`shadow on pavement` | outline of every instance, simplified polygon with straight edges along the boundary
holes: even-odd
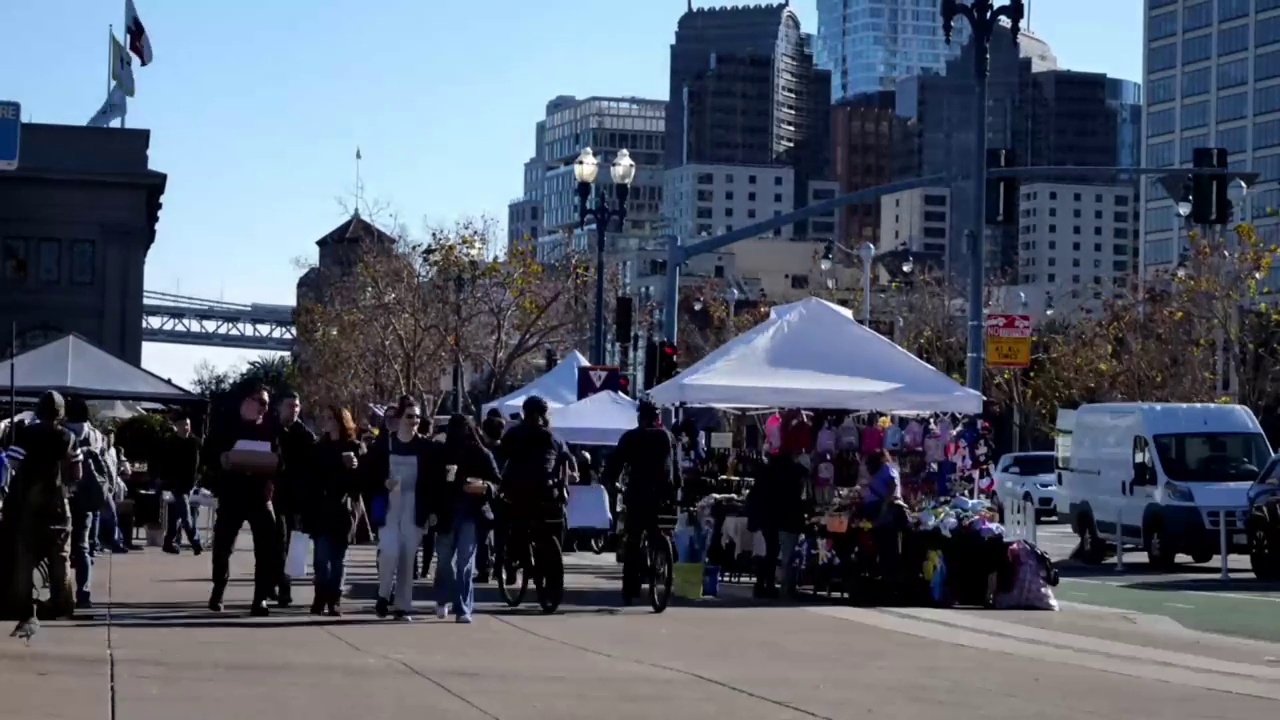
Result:
[[[1280,593],[1280,583],[1272,581],[1262,581],[1251,578],[1235,578],[1224,582],[1215,575],[1211,578],[1183,578],[1160,581],[1127,583],[1123,587],[1134,589],[1173,592],[1183,591],[1204,592],[1263,593]]]

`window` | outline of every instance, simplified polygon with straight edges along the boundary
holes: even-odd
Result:
[[[61,278],[61,240],[50,238],[42,238],[39,242],[39,279],[42,283],[57,284]]]
[[[1095,243],[1094,246],[1094,252],[1098,253],[1102,252],[1102,243]]]
[[[1242,118],[1247,116],[1249,109],[1248,94],[1244,92],[1219,96],[1217,103],[1217,115],[1216,120],[1220,123]]]
[[[1153,73],[1171,69],[1177,66],[1178,45],[1176,41],[1149,48],[1147,55],[1148,72]]]
[[[1149,105],[1153,105],[1174,100],[1176,99],[1177,81],[1177,76],[1170,76],[1157,80],[1153,80],[1149,85],[1149,90],[1147,94],[1147,100]]]
[[[1222,56],[1244,51],[1249,49],[1249,24],[1243,24],[1221,29],[1218,33],[1218,55]]]
[[[1247,84],[1249,80],[1249,58],[1245,57],[1218,65],[1217,78],[1217,86],[1219,90]]]
[[[1057,266],[1056,265],[1056,257],[1050,256],[1048,259],[1048,266],[1053,267]]]
[[[1055,224],[1048,224],[1048,232],[1052,234],[1056,234],[1057,230]],[[1052,250],[1053,243],[1051,241],[1050,245]]]
[[[1048,249],[1051,250],[1055,250],[1056,248],[1056,242],[1055,240],[1052,240],[1048,241]]]
[[[1081,243],[1077,241],[1072,243],[1072,251],[1076,253],[1081,252]]]
[[[70,279],[73,284],[80,285],[90,285],[94,283],[96,272],[95,249],[93,240],[77,240],[72,243],[71,250],[71,260]]]
[[[700,185],[710,185],[714,184],[714,179],[712,173],[699,173],[696,179],[696,183]]]
[[[1256,82],[1280,76],[1280,50],[1274,50],[1266,53],[1254,55],[1254,81]]]
[[[1077,192],[1078,193],[1074,193],[1074,197],[1073,198],[1075,202],[1081,202],[1082,200],[1082,194]]]
[[[748,175],[748,185],[757,185],[757,175]]]
[[[1257,89],[1254,94],[1254,105],[1256,114],[1263,114],[1280,110],[1280,85],[1273,85],[1268,87]]]
[[[1209,105],[1208,101],[1201,101],[1193,103],[1187,104],[1182,107],[1182,126],[1183,130],[1195,129],[1206,126],[1209,121]]]
[[[747,208],[747,218],[756,218],[756,208]]]
[[[4,278],[15,280],[26,280],[29,276],[29,266],[28,243],[25,238],[6,238],[4,242]]]
[[[777,186],[782,186],[783,184],[783,178],[780,176],[775,176],[774,179],[774,185]]]
[[[1254,44],[1255,48],[1259,48],[1280,41],[1280,16],[1272,16],[1264,19],[1260,18],[1255,21],[1254,38]]]
[[[1197,4],[1185,6],[1183,10],[1183,29],[1184,33],[1205,27],[1213,23],[1214,15],[1213,4],[1210,0],[1206,0]]]
[[[701,236],[710,236],[712,233],[712,225],[708,224],[698,224],[697,227],[697,234]]]
[[[1217,18],[1219,22],[1222,22],[1247,16],[1250,10],[1250,0],[1218,0],[1217,5]]]
[[[723,213],[724,217],[734,217],[734,209],[731,207],[725,207]]]
[[[1268,156],[1255,157],[1253,163],[1253,169],[1259,173],[1258,182],[1264,182],[1280,180],[1280,155],[1266,155]]]
[[[1280,145],[1280,120],[1267,120],[1255,122],[1253,128],[1253,145],[1255,149],[1270,147]]]
[[[725,191],[725,201],[734,201],[734,191]]]
[[[790,278],[790,284],[792,289],[803,290],[809,288],[809,276],[806,274],[793,274]]]
[[[819,188],[812,191],[813,200],[824,201],[834,199],[835,195],[835,190],[831,188]]]
[[[1113,272],[1122,273],[1128,271],[1128,260],[1115,260],[1112,264],[1112,268]]]
[[[1221,128],[1217,130],[1218,145],[1226,149],[1230,155],[1248,151],[1247,126],[1242,125],[1237,127],[1227,128]]]
[[[924,197],[924,205],[932,207],[945,207],[947,204],[947,196],[943,195],[934,195],[926,194]]]
[[[774,202],[777,203],[782,203],[783,201],[783,197],[781,193],[775,193],[774,196]]]
[[[1057,207],[1050,207],[1048,210],[1048,216],[1051,217],[1056,217],[1057,215],[1056,211]]]
[[[1280,8],[1280,0],[1256,0],[1256,4],[1255,11],[1259,13],[1266,10]]]
[[[828,235],[834,233],[835,229],[835,225],[834,222],[826,220],[812,220],[810,223],[810,230],[814,233]]]
[[[1082,210],[1078,208],[1074,209],[1073,210],[1073,217],[1078,219],[1082,217]]]
[[[924,222],[946,222],[946,213],[943,211],[932,211],[926,210],[923,214]]]
[[[1056,274],[1054,273],[1051,273],[1047,274],[1047,282],[1052,283],[1056,282]]]
[[[1116,195],[1115,198],[1115,205],[1118,207],[1129,207],[1129,196],[1125,195]]]
[[[1117,223],[1125,223],[1129,222],[1129,213],[1126,211],[1117,211],[1113,213],[1113,221]]]
[[[1049,199],[1052,200],[1057,200],[1057,192],[1055,191],[1050,191],[1049,194]]]
[[[1103,217],[1103,210],[1094,210],[1094,220],[1101,220]],[[1101,200],[1099,197],[1099,203]]]
[[[1073,226],[1073,234],[1078,235],[1082,234],[1081,233],[1081,226],[1075,225],[1077,226]],[[1077,250],[1079,244],[1077,242]]]
[[[921,232],[925,238],[934,239],[945,239],[947,231],[946,228],[938,227],[924,227]]]
[[[747,195],[748,202],[754,202],[756,199],[756,193],[754,192],[748,192],[748,197]]]
[[[1153,439],[1160,465],[1169,479],[1178,482],[1210,482],[1253,481],[1271,457],[1265,437],[1260,433],[1180,433],[1176,434],[1156,434]]]
[[[1147,148],[1147,165],[1154,167],[1172,167],[1175,163],[1173,140],[1168,140],[1149,144]]]
[[[724,182],[727,184],[734,184],[734,175],[730,173],[726,173],[724,177]]]
[[[1153,41],[1171,37],[1177,34],[1178,30],[1178,14],[1176,10],[1165,13],[1151,17],[1149,23],[1149,40]]]
[[[1212,86],[1212,76],[1210,67],[1204,67],[1183,73],[1182,88],[1182,95],[1184,99],[1195,96],[1208,93]]]
[[[696,209],[696,217],[699,219],[711,219],[713,216],[713,208],[704,206],[701,206]]]
[[[1096,226],[1092,229],[1094,230],[1094,235],[1097,236],[1101,236],[1102,234],[1102,229],[1100,226]]]
[[[1190,38],[1184,38],[1182,45],[1182,64],[1190,64],[1206,60],[1212,57],[1214,37],[1212,33],[1206,33]]]
[[[1113,247],[1113,255],[1122,257],[1127,255],[1129,250],[1128,245],[1124,244],[1114,244]]]
[[[1196,135],[1188,136],[1184,134],[1180,142],[1180,162],[1191,162],[1194,149],[1199,148],[1208,147],[1208,133],[1200,133]]]

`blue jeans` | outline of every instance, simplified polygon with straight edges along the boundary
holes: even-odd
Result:
[[[180,531],[185,533],[192,548],[200,547],[201,543],[195,524],[195,510],[190,501],[190,496],[186,494],[174,494],[173,499],[168,505],[167,526],[164,542],[165,546],[176,546],[180,540],[179,535]]]
[[[313,567],[316,598],[325,602],[336,602],[341,595],[345,574],[345,560],[349,544],[345,538],[337,538],[320,535],[313,537]]]
[[[95,513],[72,510],[72,527],[70,539],[70,559],[75,577],[75,594],[77,603],[90,601],[92,574],[91,532]]]
[[[452,604],[455,616],[470,618],[473,610],[474,580],[477,546],[477,527],[475,518],[460,509],[455,515],[450,532],[437,535],[436,548],[438,554],[435,586],[438,604]]]
[[[102,544],[111,549],[116,549],[124,546],[124,540],[118,524],[116,502],[113,495],[108,494],[104,508],[98,514],[99,528],[95,528],[95,536]]]

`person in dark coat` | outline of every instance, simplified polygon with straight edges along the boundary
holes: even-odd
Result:
[[[165,553],[179,554],[180,532],[185,532],[194,555],[202,554],[203,546],[194,521],[191,505],[191,497],[198,481],[201,462],[202,439],[192,433],[191,419],[183,413],[175,412],[170,419],[174,434],[165,439],[156,469],[161,490],[166,491],[171,495],[167,510],[167,526],[163,546]]]
[[[499,470],[492,454],[485,446],[471,418],[456,413],[449,420],[432,487],[434,497],[437,561],[435,587],[437,595],[436,616],[442,619],[448,615],[451,604],[458,623],[466,624],[471,622],[474,589],[473,582],[478,541],[478,530],[483,519],[492,517],[489,502],[500,479]]]
[[[315,449],[307,484],[303,487],[299,503],[303,510],[301,520],[303,529],[313,540],[314,598],[310,611],[314,615],[339,616],[345,571],[345,558],[355,532],[356,507],[362,489],[358,467],[365,448],[356,438],[356,431],[350,412],[344,408],[329,407],[321,419],[322,436]]]
[[[508,543],[515,543],[512,547],[529,547],[523,533],[540,532],[557,522],[564,527],[564,506],[567,502],[566,470],[572,466],[572,456],[565,444],[552,433],[548,416],[549,407],[543,398],[532,394],[522,403],[523,419],[507,431],[502,440],[502,493],[504,501],[501,505],[496,545],[507,566],[503,570],[510,585],[515,583],[519,558],[506,551]]]
[[[298,394],[291,392],[283,395],[277,404],[278,434],[277,442],[280,455],[280,471],[273,500],[281,555],[279,565],[281,573],[273,589],[279,607],[289,607],[292,603],[292,581],[284,571],[288,551],[293,534],[298,531],[302,489],[310,473],[317,437],[300,419],[302,407]]]

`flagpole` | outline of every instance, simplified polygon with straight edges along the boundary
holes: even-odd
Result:
[[[109,24],[108,60],[107,66],[108,70],[106,80],[106,87],[108,96],[110,95],[112,87],[112,82],[114,58],[114,50],[113,46],[114,40],[114,32],[113,25]]]
[[[125,28],[126,34],[126,43],[127,41],[127,35],[129,28],[128,3],[125,3],[125,14],[123,27]],[[120,128],[126,128],[125,120],[125,116],[127,113],[127,101],[121,114],[120,123]],[[127,54],[128,48],[126,45],[125,51]]]

